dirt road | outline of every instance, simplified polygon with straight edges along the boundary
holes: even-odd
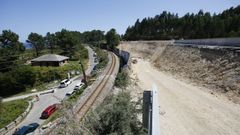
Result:
[[[185,82],[174,79],[173,77],[164,73],[158,71],[151,66],[149,62],[142,60],[138,60],[137,64],[132,64],[133,73],[136,74],[139,80],[139,86],[143,89],[151,89],[153,82],[157,85],[159,92],[160,115],[160,127],[162,135],[240,135],[240,106],[229,101],[225,98],[221,97],[217,97],[208,92],[202,88],[199,88]]]

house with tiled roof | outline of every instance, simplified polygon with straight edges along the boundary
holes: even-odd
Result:
[[[67,63],[69,59],[69,57],[59,55],[55,54],[45,54],[47,55],[43,55],[37,58],[31,60],[31,65],[34,66],[61,66]]]

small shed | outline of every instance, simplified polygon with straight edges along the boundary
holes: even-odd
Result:
[[[45,54],[47,55],[43,55],[37,58],[31,60],[31,65],[34,66],[48,66],[46,67],[51,66],[61,66],[68,62],[69,58],[69,57],[59,55],[55,54]]]

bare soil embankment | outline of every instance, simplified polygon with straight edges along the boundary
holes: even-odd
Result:
[[[150,60],[153,65],[159,70],[169,73],[180,79],[186,80],[195,85],[208,88],[212,94],[218,93],[223,94],[227,96],[229,100],[231,100],[235,103],[240,103],[240,59],[239,55],[233,53],[233,52],[225,50],[221,50],[202,48],[185,47],[181,46],[176,46],[172,45],[172,42],[164,41],[136,41],[132,42],[124,42],[121,47],[131,52],[131,57],[138,57]]]
[[[138,86],[137,89],[131,88],[129,90],[136,94],[132,96],[142,97],[142,90],[150,90],[153,84],[157,85],[159,98],[160,112],[160,130],[163,135],[239,135],[240,131],[240,105],[232,102],[238,102],[238,91],[239,89],[237,76],[239,72],[238,59],[230,52],[213,50],[174,46],[169,46],[169,43],[165,42],[147,42],[138,41],[134,42],[124,42],[120,47],[126,51],[130,51],[131,55],[137,62],[131,65],[131,77],[133,82]]]

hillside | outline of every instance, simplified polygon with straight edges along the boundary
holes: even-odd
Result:
[[[175,46],[171,42],[147,41],[124,42],[124,48],[130,51],[132,57],[140,57],[151,61],[151,64],[159,70],[169,73],[173,75],[177,78],[186,80],[195,85],[201,87],[205,87],[209,89],[212,94],[216,93],[220,94],[224,93],[229,99],[236,103],[240,103],[239,96],[240,98],[240,76],[239,78],[240,70],[240,61],[239,55],[226,50],[218,50],[210,49]]]

